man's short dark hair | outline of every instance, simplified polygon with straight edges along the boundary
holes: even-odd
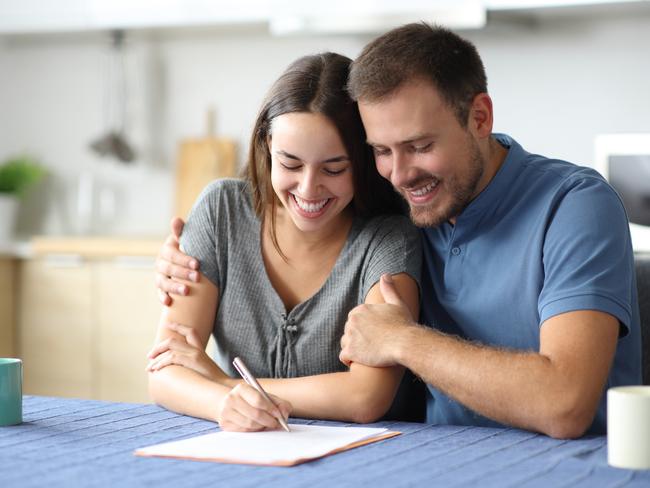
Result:
[[[477,94],[487,92],[487,80],[483,63],[474,45],[448,29],[423,23],[412,23],[394,29],[379,37],[367,45],[357,59],[353,62],[348,83],[348,90],[352,98],[357,101],[373,102],[381,100],[390,95],[404,83],[413,80],[420,79],[430,81],[446,102],[453,110],[462,127],[466,127],[471,103]]]

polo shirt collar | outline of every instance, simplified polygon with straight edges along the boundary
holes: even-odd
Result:
[[[481,218],[488,209],[495,209],[498,205],[504,194],[514,185],[514,181],[518,176],[520,163],[528,154],[514,139],[507,135],[495,133],[493,136],[498,142],[508,150],[508,152],[501,166],[492,179],[479,195],[466,207],[456,220],[456,227],[460,224],[466,224],[476,219]]]

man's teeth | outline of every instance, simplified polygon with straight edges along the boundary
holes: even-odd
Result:
[[[320,211],[327,203],[330,199],[326,199],[316,202],[310,202],[306,201],[295,195],[293,195],[294,199],[299,207],[304,211],[308,212],[313,213]]]
[[[423,196],[428,193],[436,187],[438,183],[437,179],[436,181],[431,182],[425,186],[417,190],[413,190],[409,193],[417,197]]]

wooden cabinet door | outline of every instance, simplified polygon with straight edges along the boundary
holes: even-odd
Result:
[[[11,258],[0,258],[0,357],[16,357],[17,353],[16,348],[14,309],[14,285],[15,281],[14,262]]]
[[[154,258],[135,258],[119,257],[114,260],[97,263],[97,372],[98,399],[120,401],[149,402],[147,387],[147,375],[145,368],[148,362],[146,355],[153,345],[161,309],[154,283]]]
[[[77,256],[62,256],[24,261],[20,269],[19,303],[18,307],[19,353],[24,363],[24,394],[32,394],[89,398],[93,398],[93,358],[96,339],[93,335],[94,314],[92,304],[92,267]]]

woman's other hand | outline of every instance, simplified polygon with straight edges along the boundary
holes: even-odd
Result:
[[[242,382],[234,387],[223,399],[219,405],[218,419],[220,427],[224,430],[242,432],[283,429],[276,417],[281,416],[287,420],[293,408],[289,402],[271,394],[269,396],[275,405],[271,405],[256,389]]]
[[[188,294],[189,290],[187,286],[174,280],[173,278],[183,279],[189,281],[198,282],[199,278],[198,268],[199,264],[197,260],[183,253],[179,248],[179,240],[185,222],[180,218],[176,217],[171,220],[171,233],[165,241],[156,260],[156,285],[159,290],[159,298],[162,304],[167,306],[171,305],[172,301],[170,294],[175,294],[184,296]]]
[[[148,354],[149,363],[146,370],[150,372],[158,371],[169,365],[179,365],[193,370],[209,379],[220,382],[228,377],[207,354],[195,330],[191,327],[175,323],[167,323],[163,326],[178,334],[157,343]]]

